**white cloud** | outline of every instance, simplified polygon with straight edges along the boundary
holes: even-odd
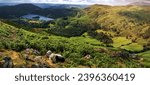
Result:
[[[0,0],[1,3],[10,2],[8,3],[12,2],[17,3],[17,2],[22,3],[57,3],[72,4],[101,4],[116,5],[123,5],[131,2],[144,1],[146,0]]]

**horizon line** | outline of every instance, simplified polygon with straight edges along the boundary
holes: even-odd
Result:
[[[57,2],[59,3],[55,2],[47,2],[49,3],[45,2],[0,2],[0,4],[3,3],[4,4],[8,4],[6,3],[11,4],[64,4],[69,5],[67,4],[74,5],[95,5],[95,4],[99,5],[103,5],[116,6],[124,6],[129,4],[130,3],[125,4],[115,5],[110,4],[98,3],[63,3]]]

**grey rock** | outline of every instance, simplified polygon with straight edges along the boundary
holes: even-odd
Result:
[[[48,52],[47,50],[46,56],[49,57],[52,53],[52,51],[50,49]]]
[[[50,61],[51,59],[53,63],[61,62],[65,62],[65,58],[61,55],[60,54],[56,54],[52,53],[49,57]]]
[[[2,66],[4,68],[13,68],[14,64],[13,66],[13,59],[12,61],[11,57],[6,56],[3,58],[4,62]]]
[[[89,55],[87,55],[83,58],[87,59],[90,59],[92,56],[88,54]]]
[[[33,50],[33,54],[35,55],[39,55],[41,53],[37,50]]]

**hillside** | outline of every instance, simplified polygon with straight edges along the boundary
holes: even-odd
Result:
[[[1,59],[5,56],[10,56],[15,64],[14,68],[15,67],[31,67],[37,64],[41,65],[40,67],[50,67],[140,67],[139,62],[138,64],[139,61],[132,60],[132,58],[130,58],[129,57],[130,61],[128,61],[128,56],[127,57],[127,61],[125,56],[125,61],[123,61],[124,57],[120,55],[127,55],[129,54],[126,52],[117,50],[113,50],[113,48],[106,48],[104,44],[95,39],[88,37],[74,37],[68,38],[57,36],[52,35],[52,36],[45,35],[34,33],[20,29],[14,27],[1,22],[0,23],[0,37],[1,35],[0,42],[0,59]],[[44,56],[48,50],[52,50],[53,52],[62,54],[66,59],[65,63],[60,63],[54,64],[46,58],[42,59],[40,62],[35,60],[34,62],[34,59],[39,56]],[[27,55],[26,53],[26,49],[29,49],[30,47],[31,52],[29,56],[29,59],[26,59],[25,55]],[[32,53],[32,50],[37,50],[41,53],[40,54],[36,54]],[[93,56],[89,59],[86,59],[85,55],[89,55]],[[111,57],[117,55],[121,57]],[[43,63],[45,64],[40,64]]]
[[[144,46],[148,44],[149,44],[150,38],[149,31],[150,33],[150,7],[144,6],[116,6],[116,7],[95,5],[85,9],[85,13],[91,18],[95,20],[101,27],[101,28],[97,30],[101,30],[105,31],[109,33],[111,37],[119,37],[117,36],[126,37],[128,39],[132,40],[132,42],[134,42]]]
[[[41,8],[37,6],[30,4],[19,4],[19,5],[5,6],[1,6],[0,9],[0,18],[14,18],[18,17],[19,18],[21,16],[32,13],[33,12],[39,10],[41,10]]]
[[[113,41],[111,45],[111,46],[123,49],[129,51],[127,52],[136,53],[139,55],[144,58],[144,62],[145,66],[148,66],[149,64],[149,58],[150,54],[148,53],[150,49],[150,10],[150,6],[113,6],[97,5],[93,5],[93,6],[86,8],[85,9],[84,14],[88,16],[101,26],[94,31],[97,33],[103,33],[110,37]],[[99,36],[94,34],[94,36],[98,37]],[[104,37],[103,39],[105,39]]]
[[[40,8],[40,7],[33,4],[17,4],[19,5],[4,6],[0,6],[0,18],[5,19],[10,19],[19,18],[24,15],[31,14],[36,14],[41,15],[52,18],[57,18],[69,16],[73,16],[77,14],[78,10],[79,11],[81,10],[78,8],[72,8],[60,7],[44,8]]]
[[[137,2],[131,3],[128,5],[132,5],[143,6],[150,6],[150,1],[145,1],[141,2]]]
[[[10,56],[13,60],[15,64],[14,68],[15,67],[31,67],[37,65],[41,65],[38,67],[86,67],[95,68],[102,67],[106,68],[111,67],[119,67],[123,68],[128,67],[150,67],[150,52],[149,54],[150,48],[150,7],[146,6],[114,6],[96,5],[82,9],[74,16],[65,15],[68,17],[61,17],[51,22],[49,22],[38,28],[31,26],[30,29],[26,29],[27,27],[23,28],[25,24],[21,23],[16,25],[10,24],[7,21],[3,20],[0,23],[0,61],[6,56]],[[63,63],[53,63],[49,59],[45,57],[47,51],[51,50],[54,53],[58,53],[62,55],[67,60]],[[40,56],[43,57],[40,61],[34,60],[36,58]],[[39,13],[47,14],[50,12],[43,12],[39,10]],[[29,50],[28,58],[26,58],[27,53],[25,51]],[[61,13],[63,11],[58,11],[57,14]],[[70,12],[74,11],[69,9],[69,13]],[[34,51],[39,52],[34,54]],[[51,8],[46,10],[52,10]],[[15,26],[19,24],[21,26]],[[18,63],[21,61],[23,63]],[[39,25],[38,23],[35,25]]]

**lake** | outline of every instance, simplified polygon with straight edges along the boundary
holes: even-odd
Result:
[[[50,18],[43,16],[35,14],[27,14],[29,15],[25,15],[20,18],[31,19],[36,20],[47,21],[51,21],[55,19],[51,18]]]

